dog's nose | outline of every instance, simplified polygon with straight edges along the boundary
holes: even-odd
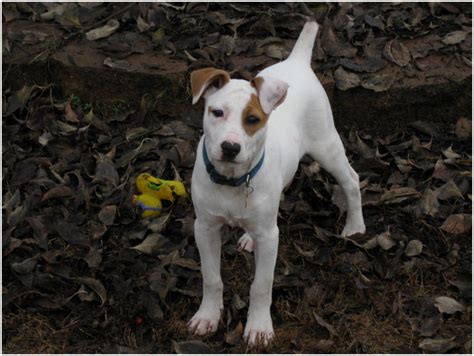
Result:
[[[236,143],[232,143],[227,141],[223,141],[221,145],[222,151],[225,158],[229,158],[231,159],[235,157],[240,152],[241,148],[240,144]]]

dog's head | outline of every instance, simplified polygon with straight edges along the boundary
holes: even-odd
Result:
[[[201,97],[205,98],[205,107],[203,121],[203,126],[209,157],[217,166],[234,165],[245,165],[253,160],[256,154],[261,151],[265,141],[267,127],[266,125],[272,111],[276,108],[285,100],[288,84],[280,80],[268,77],[255,77],[251,81],[232,79],[226,71],[213,68],[205,68],[191,72],[191,85],[194,105]]]

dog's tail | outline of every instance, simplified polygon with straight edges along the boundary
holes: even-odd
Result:
[[[318,32],[319,26],[315,20],[311,20],[306,22],[288,58],[290,60],[295,60],[302,61],[307,63],[311,63],[312,53],[316,36]]]

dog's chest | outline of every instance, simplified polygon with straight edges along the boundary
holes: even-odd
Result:
[[[196,203],[205,202],[199,208],[207,211],[207,213],[221,220],[227,224],[233,226],[244,227],[246,223],[252,220],[257,215],[258,199],[256,192],[252,192],[244,185],[237,187],[218,186],[212,185],[213,189],[206,189],[199,192],[195,192],[195,196],[199,196],[195,201]]]

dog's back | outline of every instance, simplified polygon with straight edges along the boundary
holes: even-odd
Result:
[[[334,125],[332,113],[327,95],[311,67],[311,59],[315,40],[319,27],[315,21],[310,21],[305,24],[288,58],[261,71],[257,76],[269,76],[288,82],[289,87],[285,101],[272,114],[272,118],[269,122],[269,131],[284,131],[286,137],[291,137],[303,143],[297,146],[301,148],[299,154],[300,158],[308,152],[308,145],[312,145],[314,141],[324,140],[324,137],[319,137],[319,133],[333,133],[337,135]],[[298,132],[291,133],[296,128]],[[296,111],[298,115],[294,116]]]

